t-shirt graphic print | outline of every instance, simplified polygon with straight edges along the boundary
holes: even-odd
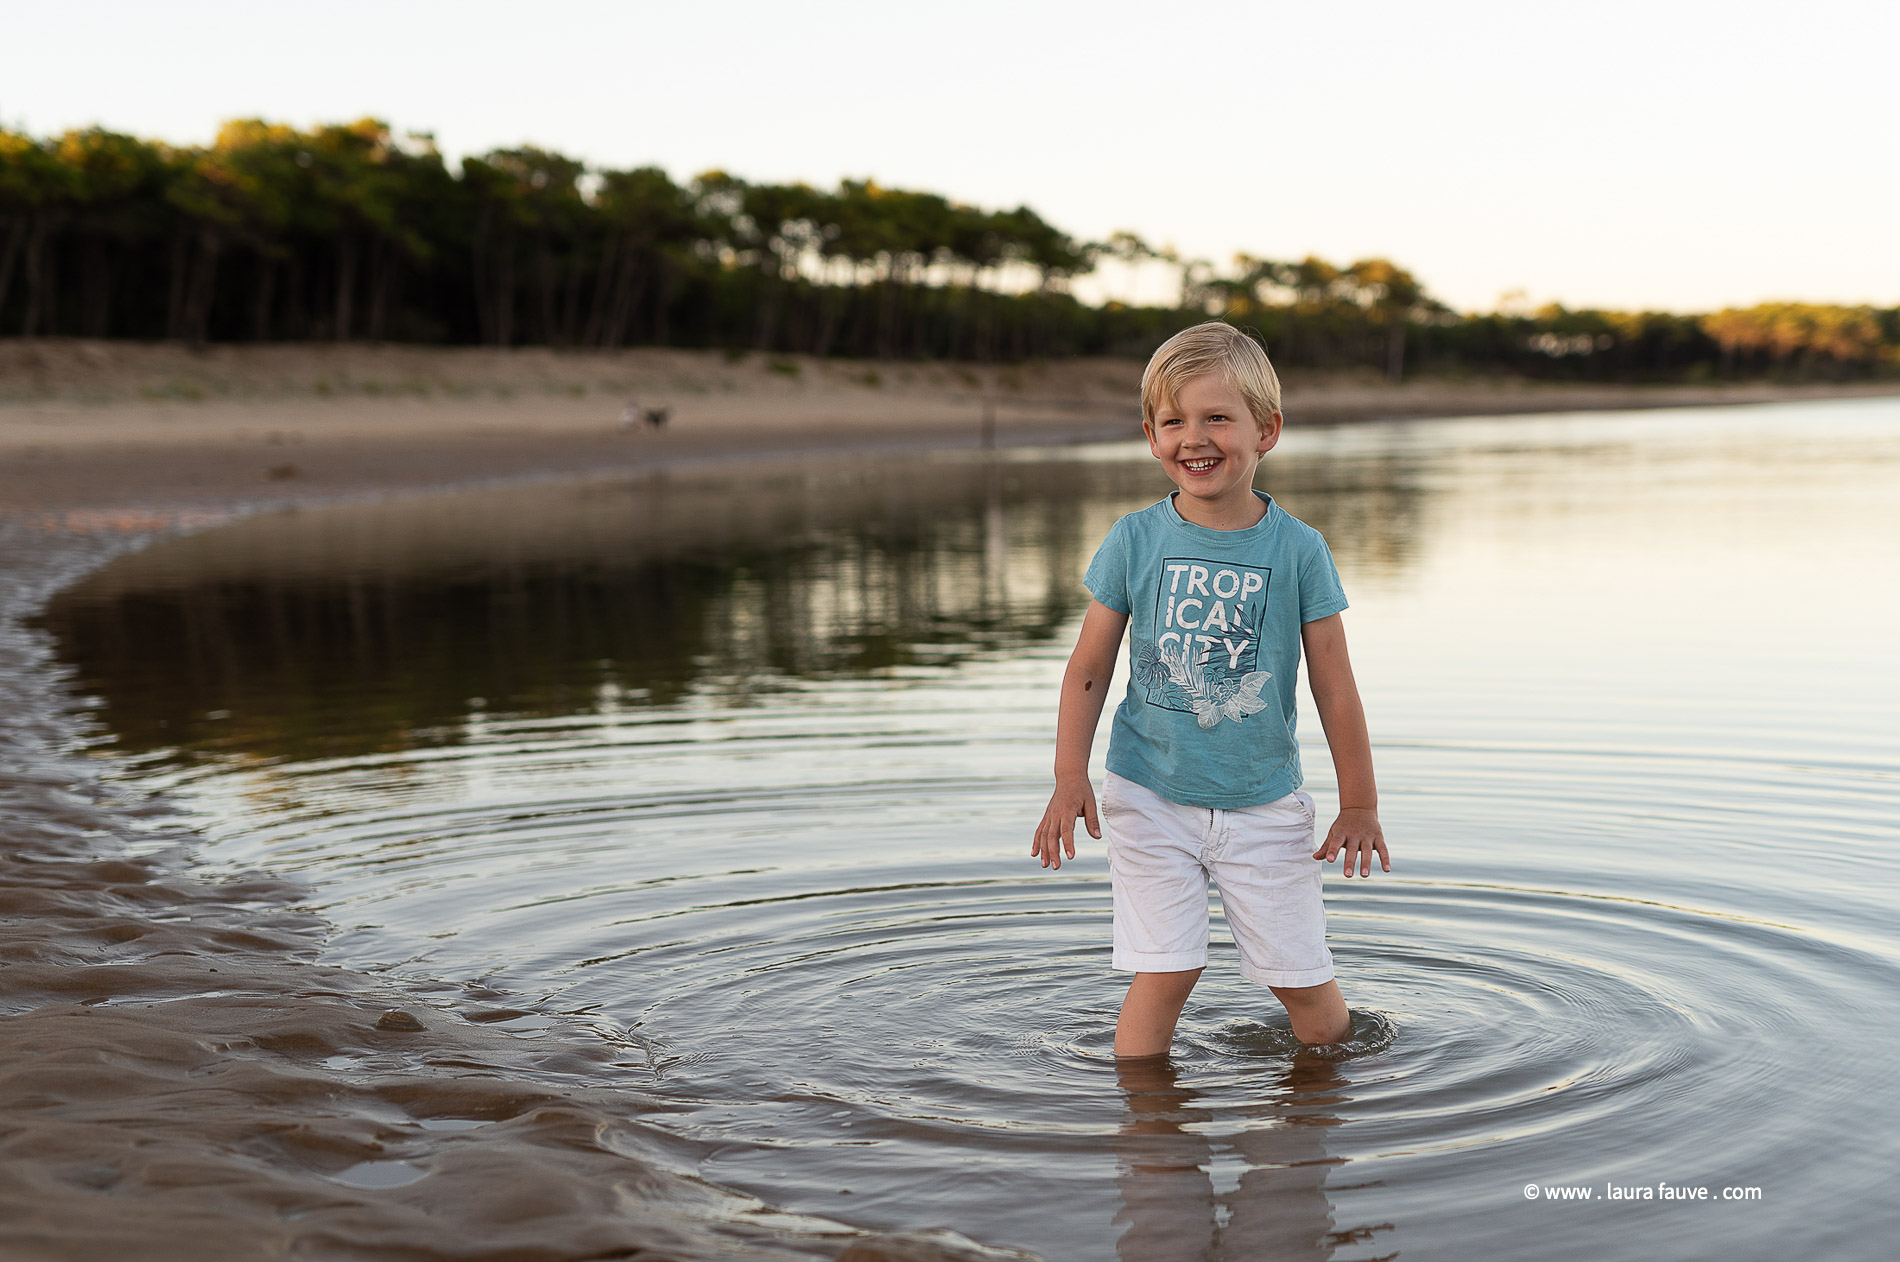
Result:
[[[1262,695],[1272,673],[1258,668],[1262,626],[1267,606],[1271,570],[1190,557],[1162,559],[1154,600],[1154,639],[1133,646],[1133,667],[1148,704],[1194,714],[1201,729],[1212,729],[1225,720],[1241,721],[1268,706]]]

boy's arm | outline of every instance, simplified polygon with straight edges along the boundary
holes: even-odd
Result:
[[[1319,712],[1335,768],[1340,800],[1340,812],[1314,857],[1330,862],[1344,850],[1344,874],[1350,878],[1356,865],[1360,876],[1370,876],[1373,854],[1377,854],[1383,871],[1391,871],[1390,859],[1377,814],[1377,790],[1364,711],[1350,663],[1341,616],[1336,614],[1303,624],[1302,637],[1310,687]]]
[[[1059,703],[1055,764],[1056,786],[1033,839],[1031,853],[1046,867],[1060,868],[1064,856],[1075,858],[1074,831],[1076,817],[1084,818],[1090,836],[1101,838],[1095,795],[1087,773],[1090,751],[1129,616],[1092,599],[1064,676]]]

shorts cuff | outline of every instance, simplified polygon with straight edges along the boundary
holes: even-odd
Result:
[[[1241,976],[1247,980],[1276,987],[1295,988],[1319,985],[1333,979],[1336,973],[1331,961],[1322,966],[1303,970],[1282,970],[1250,968],[1243,962],[1240,969]]]
[[[1117,948],[1112,955],[1112,968],[1117,971],[1146,972],[1179,972],[1205,967],[1208,960],[1207,952],[1145,953]]]

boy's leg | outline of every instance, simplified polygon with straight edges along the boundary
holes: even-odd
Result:
[[[1184,1005],[1203,970],[1195,969],[1173,972],[1137,972],[1124,999],[1116,1030],[1114,1051],[1117,1057],[1140,1057],[1164,1055],[1169,1051],[1173,1033]]]
[[[1271,803],[1228,812],[1220,856],[1211,866],[1240,956],[1242,976],[1267,985],[1288,1011],[1296,1037],[1303,1043],[1317,1045],[1341,1041],[1350,1034],[1350,1016],[1335,980],[1331,954],[1326,945],[1322,864],[1312,857],[1316,820],[1311,797],[1300,790]]]
[[[1118,1057],[1165,1056],[1180,1013],[1205,965],[1209,935],[1208,875],[1199,854],[1207,842],[1212,812],[1173,803],[1140,785],[1111,773],[1104,780],[1100,807],[1114,898],[1114,968],[1134,973],[1117,1022],[1114,1050]]]
[[[1296,1037],[1306,1044],[1325,1044],[1341,1042],[1350,1035],[1351,1025],[1350,1014],[1335,980],[1330,980],[1318,985],[1303,987],[1269,987],[1288,1011]]]

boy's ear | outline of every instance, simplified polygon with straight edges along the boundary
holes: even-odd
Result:
[[[1144,419],[1142,425],[1143,432],[1152,454],[1159,458],[1159,454],[1156,448],[1156,431],[1151,421]]]
[[[1263,454],[1275,446],[1281,434],[1284,421],[1283,413],[1273,411],[1261,427],[1260,441],[1256,450]]]

